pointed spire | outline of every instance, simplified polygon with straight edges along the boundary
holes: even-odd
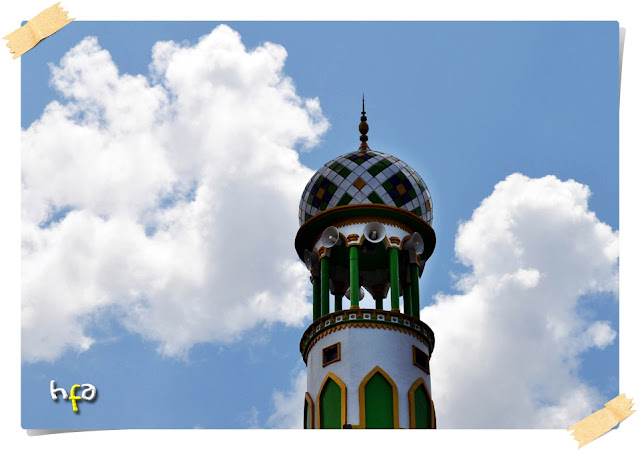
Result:
[[[367,119],[365,111],[364,100],[364,93],[363,96],[362,103],[363,107],[362,112],[361,121],[359,125],[359,130],[361,134],[360,138],[361,144],[359,148],[360,151],[365,151],[370,150],[367,144],[368,137],[367,134],[369,127],[367,123]]]

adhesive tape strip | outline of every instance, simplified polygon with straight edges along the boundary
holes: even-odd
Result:
[[[579,448],[596,439],[611,429],[636,411],[629,409],[633,406],[632,399],[627,399],[623,393],[606,403],[604,408],[583,419],[574,425],[568,428],[568,431],[573,431],[573,436],[579,443]]]
[[[58,1],[58,3],[46,9],[30,20],[23,26],[3,38],[9,41],[6,45],[10,48],[10,52],[14,54],[12,59],[16,59],[31,49],[42,40],[58,31],[69,23],[75,19],[67,19],[68,12],[65,12]]]

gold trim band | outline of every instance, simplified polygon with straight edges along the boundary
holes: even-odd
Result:
[[[363,328],[371,328],[392,330],[401,332],[412,335],[418,339],[422,343],[430,349],[430,344],[427,339],[424,338],[414,331],[402,326],[385,323],[354,322],[353,322],[337,323],[325,330],[312,339],[307,346],[303,359],[306,364],[308,355],[312,347],[321,339],[331,333],[348,327]]]

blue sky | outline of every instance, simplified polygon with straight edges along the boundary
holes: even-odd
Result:
[[[284,71],[293,81],[298,97],[317,98],[330,127],[309,152],[298,145],[301,163],[314,170],[337,155],[353,150],[358,143],[357,125],[362,91],[366,94],[371,148],[395,155],[412,166],[425,179],[434,200],[434,227],[439,241],[421,282],[424,302],[439,292],[450,295],[457,292],[450,275],[466,273],[469,269],[455,259],[454,246],[458,224],[469,220],[481,201],[491,195],[496,184],[517,171],[533,179],[553,174],[562,181],[572,179],[590,188],[589,209],[614,230],[618,230],[618,24],[613,22],[589,23],[349,23],[324,23],[230,22],[248,50],[272,41],[288,51]],[[274,323],[249,328],[232,344],[199,343],[190,348],[187,359],[158,354],[158,343],[124,328],[117,310],[106,309],[82,318],[89,324],[85,330],[96,342],[82,354],[70,349],[52,362],[22,363],[22,425],[26,428],[193,428],[245,428],[252,425],[264,427],[274,411],[272,392],[290,392],[292,379],[302,366],[297,344],[305,325],[297,327]],[[52,100],[67,102],[50,84],[50,63],[57,65],[66,52],[87,36],[96,36],[101,47],[109,52],[121,73],[148,75],[153,44],[163,40],[196,42],[219,24],[206,22],[124,23],[74,22],[22,57],[22,127],[26,130]],[[618,338],[609,345],[581,352],[577,377],[598,389],[607,400],[618,393]],[[81,415],[71,414],[71,406],[42,395],[51,379],[66,389],[79,382],[97,385],[100,397],[94,404],[80,403]],[[593,293],[581,299],[580,314],[586,319],[607,321],[618,330],[618,307],[613,295]]]

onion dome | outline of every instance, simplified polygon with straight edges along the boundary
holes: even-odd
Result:
[[[431,224],[433,216],[431,196],[424,181],[412,168],[402,161],[390,155],[369,149],[367,142],[368,138],[366,134],[368,130],[363,100],[363,110],[359,129],[361,133],[361,145],[357,151],[340,156],[328,162],[315,173],[306,186],[302,195],[299,207],[299,220],[300,226],[321,212],[340,206],[362,204],[379,204],[403,209],[416,215],[429,224]]]

